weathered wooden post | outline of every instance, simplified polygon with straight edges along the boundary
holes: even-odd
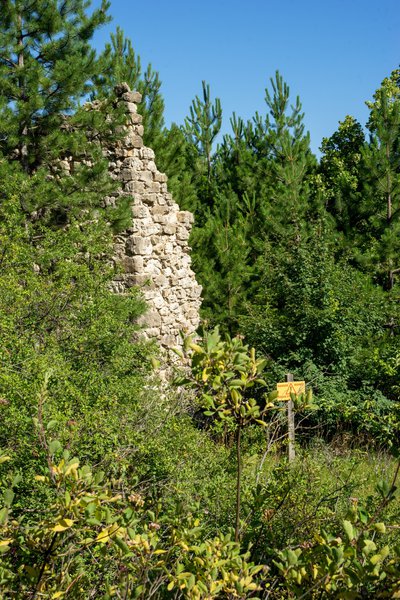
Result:
[[[294,407],[293,402],[291,398],[289,398],[287,406],[288,426],[288,461],[292,463],[295,459],[295,426]],[[287,383],[294,382],[293,374],[287,373],[285,378]]]
[[[288,433],[288,458],[289,462],[293,462],[295,459],[295,423],[294,404],[292,398],[292,394],[298,395],[301,394],[305,394],[305,381],[294,381],[293,374],[287,373],[285,377],[285,383],[277,383],[277,393],[278,391],[277,400],[280,401],[287,401]]]

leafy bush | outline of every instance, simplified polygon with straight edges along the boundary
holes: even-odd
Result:
[[[201,523],[194,517],[175,514],[173,520],[162,514],[160,505],[153,507],[143,495],[134,489],[126,489],[121,481],[112,483],[104,479],[104,472],[93,474],[89,467],[81,467],[78,458],[72,458],[68,451],[63,451],[61,460],[55,460],[55,455],[61,452],[59,442],[53,442],[49,448],[49,474],[36,476],[37,485],[51,488],[55,500],[38,514],[13,516],[12,505],[14,494],[12,487],[5,490],[3,507],[0,512],[1,535],[0,544],[0,578],[4,597],[74,598],[81,599],[90,597],[115,598],[187,598],[191,600],[226,597],[246,598],[248,594],[260,588],[254,578],[261,569],[248,561],[249,553],[241,553],[239,545],[231,540],[229,535],[203,539]],[[0,462],[5,463],[10,457],[3,455]]]

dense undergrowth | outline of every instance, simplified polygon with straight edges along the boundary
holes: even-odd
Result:
[[[51,409],[52,375],[47,374],[36,396],[36,414],[31,421],[33,444],[22,446],[7,445],[9,451],[0,458],[3,505],[0,514],[2,527],[0,575],[4,597],[137,598],[330,598],[396,597],[399,584],[399,514],[396,490],[398,460],[377,446],[350,448],[342,441],[329,444],[316,436],[304,441],[300,436],[295,463],[287,463],[285,405],[269,393],[263,405],[251,400],[247,376],[257,364],[242,341],[223,342],[216,332],[206,338],[204,346],[187,341],[187,352],[192,362],[192,376],[178,377],[177,384],[195,388],[185,401],[171,389],[168,396],[157,394],[157,380],[136,396],[136,402],[125,406],[123,419],[120,413],[109,411],[107,421],[101,424],[101,435],[108,440],[108,451],[100,458],[97,443],[88,444],[85,429],[78,420],[79,436],[70,435],[67,450],[56,437],[64,430],[55,412],[49,422],[42,417]],[[235,405],[248,411],[258,407],[257,421],[230,422]],[[82,466],[75,455],[85,454],[96,468]],[[201,427],[191,418],[207,404]],[[302,401],[297,400],[297,421],[306,409]],[[242,427],[241,454],[237,455],[238,427]],[[240,459],[241,479],[236,477]],[[238,485],[242,502],[237,504]],[[92,423],[92,435],[99,429]],[[1,407],[7,417],[6,403]]]

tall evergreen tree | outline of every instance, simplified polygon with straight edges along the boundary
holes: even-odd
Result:
[[[273,184],[271,192],[270,205],[267,211],[266,218],[271,226],[270,234],[280,238],[284,237],[299,240],[302,228],[306,225],[310,211],[308,182],[307,177],[315,166],[315,160],[311,154],[309,133],[305,133],[304,128],[302,106],[297,96],[295,105],[289,105],[290,97],[290,90],[280,74],[276,71],[275,78],[270,80],[272,91],[266,90],[265,100],[269,111],[265,123],[267,145],[272,163]]]
[[[263,130],[261,135],[262,139],[256,134],[251,121],[246,123],[233,112],[230,122],[232,132],[225,135],[218,151],[216,163],[216,175],[218,182],[218,187],[229,187],[242,199],[244,195],[262,197],[269,183],[270,176],[269,161],[261,150],[262,145],[265,149],[265,131]]]
[[[164,100],[160,91],[161,83],[158,72],[153,70],[150,63],[143,72],[141,57],[136,53],[129,38],[125,37],[124,32],[118,27],[115,33],[111,33],[111,41],[107,43],[104,51],[101,56],[104,67],[102,71],[96,78],[96,90],[93,97],[106,97],[112,94],[114,86],[122,82],[126,82],[132,90],[139,91],[143,97],[138,109],[143,118],[145,144],[157,151],[164,126]]]
[[[234,114],[231,120],[232,134],[225,136],[207,172],[212,174],[208,189],[212,191],[212,202],[203,202],[201,217],[195,226],[192,238],[195,266],[204,289],[203,312],[209,320],[221,319],[232,332],[236,331],[241,316],[253,302],[255,290],[264,270],[268,268],[265,258],[265,246],[272,242],[275,247],[284,248],[300,241],[303,231],[310,228],[308,222],[314,208],[308,182],[316,162],[309,149],[309,136],[304,133],[303,117],[299,98],[290,112],[289,88],[277,72],[272,81],[272,92],[266,91],[266,98],[269,114],[264,118],[257,114],[251,123],[246,124]],[[196,122],[198,127],[191,134],[204,158],[208,154],[203,150],[212,138],[212,120],[218,126],[217,107],[213,111],[207,87],[204,88],[204,103],[197,99],[192,108],[191,123]]]
[[[141,92],[142,99],[138,106],[138,112],[142,115],[144,128],[143,139],[145,144],[154,150],[158,168],[167,174],[169,179],[169,189],[173,194],[175,200],[184,208],[191,208],[194,204],[193,199],[195,195],[190,180],[190,174],[185,167],[186,161],[187,142],[181,129],[175,123],[169,129],[165,127],[164,112],[164,99],[161,92],[161,82],[158,71],[154,71],[150,63],[144,71],[140,55],[135,52],[131,40],[124,35],[122,29],[118,27],[115,33],[111,34],[111,39],[101,56],[103,71],[95,77],[96,88],[92,95],[93,99],[98,98],[102,99],[112,96],[115,85],[126,81],[131,89]]]
[[[107,13],[109,2],[102,0],[101,6],[89,15],[87,11],[89,4],[86,0],[5,0],[1,4],[0,25],[0,150],[4,155],[18,160],[26,172],[32,172],[40,165],[58,155],[61,147],[67,145],[67,136],[62,134],[65,116],[77,110],[80,100],[90,92],[93,78],[101,68],[94,49],[89,44],[96,29],[109,20]]]
[[[374,101],[367,103],[370,109],[370,116],[368,127],[371,133],[371,141],[365,148],[363,156],[365,168],[366,191],[365,198],[365,210],[369,212],[368,224],[370,236],[368,252],[369,258],[376,266],[378,273],[383,279],[384,287],[389,290],[393,289],[396,277],[400,272],[399,254],[400,250],[400,102],[400,89],[399,84],[400,70],[395,70],[390,77],[383,81],[381,86],[374,95]]]
[[[211,98],[210,87],[204,80],[202,86],[202,99],[197,95],[191,104],[189,116],[185,119],[184,132],[189,145],[187,151],[187,164],[192,174],[192,178],[197,190],[198,201],[197,210],[197,215],[199,222],[203,222],[207,208],[213,204],[214,191],[213,184],[213,177],[214,143],[220,131],[222,124],[222,109],[219,97],[213,102]]]
[[[214,209],[202,226],[195,228],[192,238],[194,263],[194,268],[198,278],[203,287],[202,315],[210,326],[221,325],[223,329],[236,334],[238,327],[238,315],[245,310],[244,304],[251,290],[251,283],[254,272],[251,253],[252,247],[251,242],[252,220],[250,211],[247,212],[245,202],[241,207],[238,202],[238,198],[233,191],[223,190],[220,195],[216,196]]]
[[[218,101],[211,103],[209,88],[204,84],[204,103],[198,97],[192,105],[191,124],[186,121],[186,133],[192,131],[189,137],[193,162],[189,162],[193,169],[198,201],[195,207],[195,225],[191,240],[193,249],[194,267],[203,286],[203,316],[209,324],[214,325],[218,323],[231,333],[237,333],[238,315],[243,311],[245,302],[251,292],[251,284],[254,273],[253,264],[255,260],[254,246],[258,238],[255,184],[259,181],[254,171],[256,159],[246,140],[246,126],[243,120],[234,114],[231,119],[232,135],[225,135],[215,154],[212,150],[212,144],[221,124],[218,115],[222,115]],[[192,128],[195,121],[197,128]]]
[[[196,96],[190,108],[190,114],[185,120],[185,132],[196,148],[199,154],[205,162],[208,182],[210,182],[211,178],[212,158],[213,144],[222,126],[222,109],[219,97],[212,104],[210,92],[210,87],[205,81],[202,82],[203,100]]]

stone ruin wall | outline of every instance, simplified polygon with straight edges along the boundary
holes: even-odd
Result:
[[[133,286],[139,286],[149,308],[140,321],[144,328],[142,333],[148,338],[156,338],[163,347],[170,348],[181,344],[180,330],[190,335],[198,328],[201,289],[191,268],[190,250],[188,241],[193,221],[192,213],[180,210],[167,189],[167,176],[158,171],[153,150],[143,145],[143,134],[142,117],[137,112],[137,104],[142,100],[139,92],[132,92],[127,84],[122,84],[116,88],[118,102],[124,103],[127,116],[126,135],[112,147],[104,149],[112,177],[121,181],[121,187],[114,197],[105,198],[105,203],[114,204],[117,196],[127,196],[131,199],[132,215],[132,226],[116,236],[115,247],[115,259],[123,265],[124,271],[115,278],[113,288],[117,293],[123,293]]]

